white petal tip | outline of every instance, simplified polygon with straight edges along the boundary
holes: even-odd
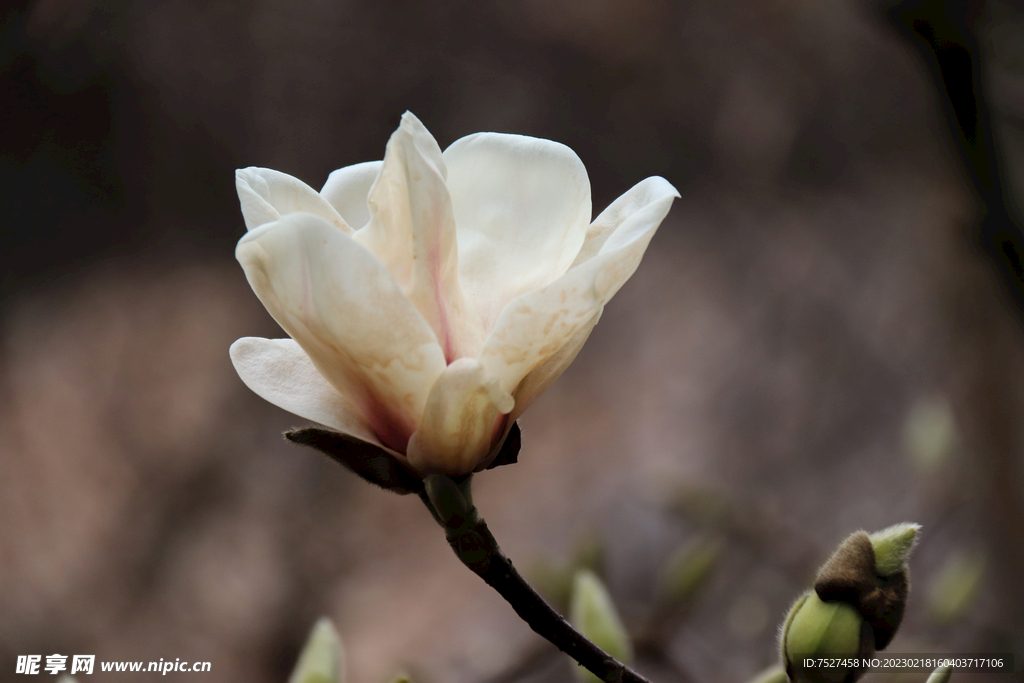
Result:
[[[236,169],[235,174],[236,187],[247,187],[255,189],[253,186],[260,177],[260,168],[256,167],[245,167],[247,168]]]
[[[419,118],[415,116],[411,111],[405,111],[402,116],[399,129],[414,134],[429,134],[426,127]]]
[[[238,363],[254,350],[260,343],[266,341],[262,338],[252,337],[243,337],[232,343],[229,348],[229,356],[234,363]]]
[[[643,181],[638,185],[649,185],[648,189],[654,197],[667,195],[679,199],[681,195],[676,187],[663,177],[659,176],[650,176]]]

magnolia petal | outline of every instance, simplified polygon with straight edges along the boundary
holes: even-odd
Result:
[[[571,336],[567,342],[550,357],[527,374],[519,383],[514,393],[515,406],[509,417],[510,422],[517,420],[532,403],[538,397],[547,390],[550,386],[572,363],[583,347],[601,316],[603,307],[592,319],[584,324]]]
[[[293,414],[317,422],[335,430],[375,445],[381,445],[369,424],[353,403],[332,386],[316,369],[309,357],[293,339],[270,339],[247,337],[235,341],[230,348],[231,360],[242,381],[255,393],[265,400]]]
[[[621,224],[646,206],[670,197],[675,198],[679,196],[678,191],[663,177],[655,176],[641,181],[609,205],[593,222],[587,230],[586,238],[573,263],[573,267],[594,257],[609,238]]]
[[[543,287],[564,274],[573,262],[584,240],[591,215],[590,183],[584,166],[576,154],[568,147],[552,141],[516,135],[483,133],[461,138],[444,151],[444,160],[448,167],[448,185],[458,230],[459,276],[465,294],[488,330],[507,303],[523,293]]]
[[[389,140],[382,166],[368,197],[370,219],[368,225],[356,233],[355,239],[376,255],[433,329],[448,361],[477,354],[482,343],[483,333],[464,300],[458,277],[458,256],[455,227],[450,198],[445,184],[446,168],[439,147],[429,132],[415,116],[406,111],[398,129]]]
[[[349,225],[357,231],[366,225],[371,217],[367,201],[370,190],[380,172],[383,161],[371,161],[342,168],[332,172],[320,193],[338,212]]]
[[[415,430],[432,385],[445,367],[445,360],[434,334],[377,259],[350,237],[314,215],[300,213],[287,215],[242,237],[235,252],[252,287],[268,311],[309,356],[315,367],[332,385],[354,402],[384,445],[402,453],[408,438]]]
[[[260,226],[278,219],[283,215],[298,212],[307,212],[318,216],[350,234],[352,229],[333,206],[317,192],[301,181],[287,174],[264,168],[250,167],[236,170],[236,186],[244,219],[248,230],[252,230]]]
[[[512,301],[500,314],[492,333],[485,343],[480,359],[488,375],[500,378],[502,389],[513,392],[528,373],[556,355],[565,346],[576,341],[585,329],[592,326],[603,307],[635,271],[654,233],[667,213],[675,193],[659,196],[624,219],[592,258],[571,269],[559,279],[542,289],[525,294]]]
[[[418,431],[410,439],[407,454],[409,464],[423,473],[439,472],[452,475],[466,474],[473,471],[491,452],[493,443],[505,426],[502,416],[512,410],[514,403],[512,396],[499,388],[497,380],[487,376],[479,361],[462,357],[448,366],[431,389]]]

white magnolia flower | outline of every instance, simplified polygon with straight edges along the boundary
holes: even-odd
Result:
[[[279,407],[385,449],[423,473],[463,474],[485,467],[495,455],[514,421],[573,361],[612,296],[635,271],[650,240],[678,193],[664,178],[650,177],[629,190],[591,223],[591,195],[586,169],[573,151],[557,142],[515,135],[480,133],[459,139],[443,152],[418,118],[407,112],[387,145],[384,159],[334,170],[319,193],[293,177],[265,168],[237,170],[236,184],[248,233],[238,242],[236,254],[254,291],[291,339],[242,338],[230,347],[233,364],[248,388]]]

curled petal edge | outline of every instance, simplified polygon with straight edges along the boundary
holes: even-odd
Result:
[[[571,267],[575,267],[596,256],[612,234],[616,232],[633,214],[668,198],[679,198],[679,193],[668,181],[659,176],[651,176],[636,184],[615,200],[591,223],[587,230],[585,239]]]
[[[542,289],[522,295],[511,302],[501,313],[490,336],[485,343],[480,359],[488,376],[498,378],[502,389],[513,393],[527,375],[556,355],[565,346],[571,344],[582,346],[581,334],[593,327],[603,307],[635,272],[652,237],[678,195],[671,185],[664,181],[664,192],[652,197],[650,202],[628,215],[605,239],[593,257],[572,268],[563,276]],[[568,364],[568,360],[563,366],[554,368],[545,382],[548,386]],[[564,357],[570,361],[576,354],[567,352]]]
[[[244,220],[249,231],[277,220],[284,215],[301,212],[316,215],[348,234],[353,233],[352,229],[333,206],[315,190],[293,176],[270,169],[255,167],[236,170],[236,187]]]
[[[368,204],[368,198],[370,190],[381,171],[383,161],[373,161],[361,163],[335,170],[329,176],[320,193],[337,211],[348,224],[358,232],[370,221],[370,210]]]

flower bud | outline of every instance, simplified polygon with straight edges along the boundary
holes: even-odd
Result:
[[[909,593],[909,581],[906,561],[913,547],[919,525],[904,522],[870,535],[863,531],[856,532],[847,538],[819,570],[814,586],[815,592],[824,601],[844,601],[856,608],[872,628],[874,635],[874,649],[881,650],[887,647],[901,623]]]
[[[344,683],[344,651],[339,637],[330,620],[322,617],[313,628],[299,657],[298,663],[289,679],[289,683]]]
[[[902,620],[909,592],[907,561],[921,526],[904,522],[869,535],[861,530],[846,538],[818,571],[813,590],[798,599],[790,611],[781,629],[780,648],[785,671],[794,683],[852,683],[866,671],[858,664],[876,651],[887,647]],[[851,659],[848,666],[842,665],[844,659]]]
[[[817,658],[828,658],[833,665],[836,659],[853,659],[870,654],[872,641],[871,630],[860,613],[851,605],[840,601],[824,602],[813,591],[809,591],[794,604],[784,624],[781,641],[782,654],[787,674],[794,683],[849,683],[858,677],[864,670],[853,666],[822,666],[816,661],[807,661]]]

